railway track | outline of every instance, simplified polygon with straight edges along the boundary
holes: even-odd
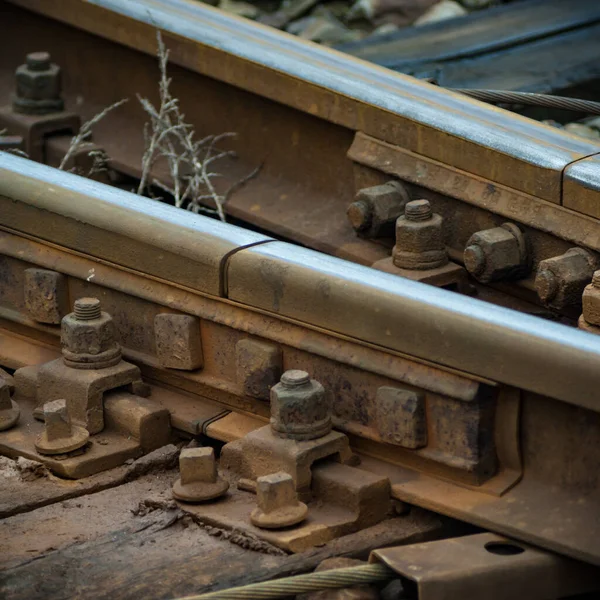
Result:
[[[202,438],[222,448],[221,467],[233,474],[231,495],[242,508],[228,513],[227,502],[186,508],[197,520],[256,535],[274,547],[303,556],[311,546],[380,524],[384,508],[374,517],[363,505],[387,506],[390,498],[511,538],[485,540],[526,551],[509,568],[539,574],[526,588],[531,597],[549,597],[545,574],[552,573],[555,597],[593,589],[600,548],[594,526],[597,516],[598,364],[600,337],[524,313],[540,313],[574,324],[595,331],[592,277],[600,249],[597,203],[599,146],[531,121],[192,3],[180,1],[134,3],[17,0],[4,4],[6,28],[0,70],[7,103],[16,58],[26,55],[34,38],[62,66],[67,114],[26,118],[7,107],[0,111],[0,128],[18,125],[27,153],[54,166],[71,137],[67,130],[119,98],[152,94],[156,85],[155,32],[159,27],[170,51],[176,94],[198,132],[237,131],[239,159],[228,163],[224,178],[231,182],[262,164],[258,175],[233,194],[225,206],[229,216],[256,229],[252,232],[1,152],[0,157],[0,366],[13,373],[22,424],[0,433],[0,454],[40,459],[62,477],[83,479],[155,448],[171,435],[126,415],[145,413],[162,424],[167,408],[174,436]],[[283,533],[259,531],[240,516],[253,500],[263,463],[289,454],[292,444],[311,444],[310,459],[293,458],[296,488],[310,500],[311,490],[339,512],[309,508],[313,524]],[[270,390],[289,370],[307,371],[331,399],[331,414],[307,413],[293,426],[310,428],[319,416],[331,420],[336,431],[297,442],[269,434],[270,405]],[[405,269],[394,257],[404,249],[388,226],[396,217],[400,200],[424,199],[443,220],[444,273],[429,268]],[[92,436],[91,449],[62,461],[36,451],[33,440],[44,428],[32,413],[59,393]],[[106,117],[94,134],[120,178],[141,176],[143,113],[130,102]],[[76,324],[70,334],[60,323],[80,298],[96,298],[112,319],[124,361],[104,365],[77,347]],[[395,186],[383,238],[346,217],[368,200],[375,215],[390,179]],[[481,572],[490,594],[522,593],[523,579],[509,577],[501,593],[492,583],[507,573],[487,558]],[[63,497],[54,490],[29,504],[8,496],[4,515],[36,510]],[[29,593],[16,570],[5,577],[12,598]],[[382,561],[410,580],[404,558],[383,553]],[[84,377],[98,377],[101,395],[81,391]],[[456,594],[473,589],[458,563]],[[351,518],[340,510],[340,496],[357,508]],[[476,535],[465,538],[466,548],[483,546]],[[360,552],[380,547],[373,540],[361,541]],[[472,257],[483,251],[487,262],[481,270]],[[91,370],[71,367],[82,362],[96,365]],[[67,350],[63,367],[59,336]],[[318,462],[333,456],[342,464]]]

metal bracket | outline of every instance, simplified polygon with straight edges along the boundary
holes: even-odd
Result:
[[[484,598],[488,600],[513,600],[518,597],[534,600],[551,599],[600,590],[600,568],[585,564],[489,533],[473,535],[405,546],[376,550],[371,554],[370,562],[381,561],[417,588],[419,600],[463,600],[467,598]]]

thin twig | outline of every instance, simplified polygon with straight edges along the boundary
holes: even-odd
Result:
[[[128,101],[127,99],[122,99],[105,108],[99,113],[94,116],[88,121],[81,126],[79,131],[71,140],[69,147],[58,168],[64,170],[68,162],[75,152],[79,151],[83,147],[90,143],[89,140],[92,133],[92,127],[105,117],[110,112]]]
[[[220,149],[216,146],[224,140],[236,136],[233,132],[207,136],[199,140],[195,139],[195,131],[185,118],[179,107],[179,100],[172,95],[170,88],[172,80],[168,77],[167,70],[169,52],[164,43],[161,34],[157,30],[157,52],[160,76],[159,85],[159,106],[155,106],[146,98],[138,96],[138,100],[150,119],[144,129],[145,149],[142,161],[142,174],[137,190],[138,194],[151,193],[149,183],[171,195],[176,206],[197,213],[217,214],[222,221],[226,220],[224,205],[232,191],[256,174],[256,170],[247,177],[230,187],[225,194],[219,194],[212,180],[221,176],[212,166],[219,161],[236,156],[235,152]],[[158,159],[166,161],[170,178],[170,184],[152,177],[152,170]],[[212,201],[217,209],[200,205],[204,201]]]

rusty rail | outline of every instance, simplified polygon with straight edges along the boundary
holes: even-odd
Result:
[[[600,563],[600,547],[588,524],[596,516],[596,457],[581,440],[593,442],[600,433],[596,396],[600,343],[596,337],[419,283],[404,280],[165,206],[4,153],[0,155],[0,273],[0,364],[13,368],[56,357],[59,327],[47,324],[27,298],[36,297],[52,305],[57,295],[45,295],[24,274],[32,267],[61,274],[68,299],[95,294],[115,319],[126,357],[140,366],[145,379],[154,385],[153,395],[171,409],[173,425],[192,433],[221,431],[224,439],[240,436],[215,419],[226,409],[255,417],[243,427],[258,427],[269,413],[264,388],[247,384],[267,375],[259,370],[248,372],[238,358],[241,340],[258,354],[265,351],[281,355],[284,368],[305,368],[334,395],[334,426],[349,434],[355,449],[363,455],[363,467],[390,476],[394,496],[592,562]],[[186,341],[201,352],[201,362],[174,364],[158,348],[182,342],[159,331],[155,316],[176,313],[196,318],[198,338]],[[406,426],[396,420],[394,393],[408,394],[425,409]],[[570,521],[557,523],[555,515],[568,509]],[[426,437],[412,434],[425,427]]]
[[[30,39],[49,51],[63,71],[65,107],[78,113],[67,112],[47,130],[32,134],[33,124],[18,122],[31,156],[57,166],[69,143],[66,131],[77,127],[75,117],[90,118],[101,108],[123,98],[155,95],[157,77],[155,29],[160,28],[170,52],[175,93],[199,136],[233,130],[239,134],[236,149],[240,157],[224,165],[224,182],[233,183],[262,164],[259,175],[236,192],[227,203],[227,214],[275,235],[366,266],[388,258],[394,241],[389,235],[375,238],[356,234],[345,214],[357,191],[398,178],[411,198],[429,198],[435,211],[444,217],[444,238],[452,262],[460,268],[467,239],[479,231],[501,226],[506,219],[523,230],[529,250],[527,267],[518,279],[499,280],[479,293],[484,297],[533,313],[549,308],[535,280],[547,260],[557,258],[576,247],[589,253],[590,263],[600,258],[598,194],[600,175],[597,167],[599,144],[486,105],[242,19],[236,19],[201,3],[184,1],[127,3],[71,0],[47,4],[36,0],[13,0],[6,5],[6,50],[0,58],[0,71],[6,83],[0,90],[0,101],[9,104],[14,69],[31,49]],[[145,115],[133,100],[104,119],[95,130],[94,142],[108,152],[113,167],[122,174],[139,178],[143,147],[142,132]],[[582,312],[577,293],[550,303],[550,309],[575,322]],[[15,118],[7,108],[0,110],[0,127],[11,130]]]
[[[361,266],[190,214],[5,154],[0,154],[0,365],[14,368],[58,357],[58,326],[46,316],[66,310],[56,299],[96,295],[116,322],[126,358],[140,367],[156,398],[170,409],[173,427],[230,441],[263,424],[268,415],[269,361],[309,371],[334,397],[334,426],[348,434],[366,469],[389,476],[397,498],[599,565],[600,543],[591,524],[597,521],[600,423],[597,395],[600,338]],[[266,158],[261,174],[229,201],[229,214],[273,233],[365,266],[388,257],[391,241],[357,238],[344,215],[357,190],[397,177],[415,197],[429,197],[447,222],[447,245],[452,259],[460,261],[468,238],[509,218],[524,229],[532,249],[533,268],[577,245],[593,254],[600,251],[598,145],[352,58],[183,0],[137,2],[12,0],[6,4],[1,73],[11,75],[34,39],[64,67],[66,103],[86,116],[124,96],[151,95],[156,88],[155,27],[161,28],[175,66],[174,77],[184,109],[200,132],[236,130],[243,141],[239,162],[229,165],[233,179]],[[107,118],[94,140],[107,150],[119,172],[139,177],[143,115],[132,101]],[[54,164],[78,119],[68,112],[52,135],[28,140],[38,159]],[[186,360],[174,364],[167,348],[180,341],[167,327],[172,314],[187,314],[193,325]],[[57,289],[45,289],[25,274],[30,268],[50,272]],[[402,397],[418,406],[409,420],[398,417]],[[533,278],[520,280],[519,294],[532,295]],[[241,360],[242,348],[253,360]]]

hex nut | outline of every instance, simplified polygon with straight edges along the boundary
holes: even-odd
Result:
[[[529,268],[527,247],[525,237],[518,227],[511,223],[506,223],[499,227],[493,228],[474,233],[468,241],[463,255],[465,266],[471,275],[481,282],[486,283],[494,281],[516,279],[523,277]]]
[[[61,97],[61,69],[50,60],[50,55],[46,52],[35,52],[27,55],[25,64],[20,65],[16,70],[15,76],[16,88],[16,94],[13,100],[13,107],[16,112],[27,114],[46,114],[64,110],[64,103]]]
[[[431,206],[428,200],[421,199],[408,202],[405,207],[405,213],[396,220],[396,243],[392,251],[393,263],[396,267],[411,270],[427,270],[445,266],[448,262],[448,256],[445,245],[443,231],[443,218],[438,214],[432,212]]]
[[[20,416],[20,409],[18,405],[11,397],[11,387],[10,383],[2,378],[0,378],[0,431],[3,431],[12,428],[17,422]]]
[[[274,434],[279,437],[300,440],[310,440],[325,436],[331,431],[331,402],[322,385],[310,377],[305,371],[297,370],[288,370],[281,377],[280,382],[271,388],[271,427]]]
[[[217,466],[213,447],[201,447],[199,448],[187,448],[181,451],[179,459],[180,477],[175,483],[172,490],[173,497],[178,500],[192,503],[209,501],[223,496],[229,488],[229,483],[218,476]]]
[[[89,439],[89,432],[84,428],[73,424],[67,409],[67,403],[65,399],[60,399],[45,403],[43,408],[44,420],[44,430],[35,443],[36,450],[41,454],[48,455],[65,454],[81,448],[86,445]]]
[[[63,318],[61,324],[61,340],[63,359],[68,366],[82,369],[103,368],[117,364],[121,359],[121,349],[116,339],[116,333],[113,319],[108,313],[101,311],[100,302],[94,298],[82,298],[75,301],[74,311]]]
[[[595,269],[598,265],[598,261],[595,255],[588,251],[580,248],[572,248],[562,255],[544,260],[539,263],[535,281],[535,285],[538,296],[544,304],[560,310],[569,306],[579,306],[582,302],[582,295],[586,285],[591,281]]]
[[[356,232],[363,237],[371,239],[393,234],[394,221],[404,212],[404,207],[410,198],[405,188],[400,182],[390,181],[384,184],[359,190],[354,201],[347,210],[348,219]]]
[[[279,472],[257,478],[257,501],[258,505],[251,514],[251,522],[258,527],[268,529],[278,529],[298,524],[305,519],[308,511],[306,504],[298,501],[293,479],[291,475],[285,472]]]

